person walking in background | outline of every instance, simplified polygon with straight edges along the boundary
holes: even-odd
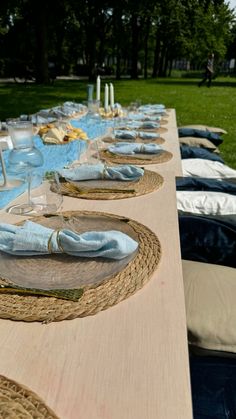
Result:
[[[211,53],[208,56],[208,57],[205,70],[204,76],[202,80],[202,81],[199,82],[198,86],[201,87],[206,81],[207,83],[207,87],[210,87],[211,85],[214,69],[214,55],[215,54]]]

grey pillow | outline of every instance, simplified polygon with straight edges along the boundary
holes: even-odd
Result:
[[[188,145],[194,147],[202,147],[207,149],[216,153],[219,153],[219,151],[218,147],[209,140],[205,138],[195,137],[180,137],[179,140],[180,144],[183,144]]]
[[[236,306],[235,302],[236,288],[236,269],[229,267],[199,262],[195,262],[183,260],[182,262],[187,324],[189,344],[199,348],[236,353]]]
[[[187,125],[179,127],[177,128],[190,128],[197,129],[205,131],[208,131],[219,134],[227,134],[227,130],[226,132],[224,129],[217,127],[213,127],[205,125],[193,124],[194,125],[190,124],[192,125]]]

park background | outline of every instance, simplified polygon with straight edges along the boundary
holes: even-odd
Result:
[[[236,101],[235,97],[236,77],[236,25],[234,5],[226,1],[218,0],[140,0],[100,1],[82,0],[51,1],[41,0],[10,0],[0,4],[0,76],[2,80],[0,84],[0,120],[25,114],[33,113],[43,108],[51,107],[68,100],[82,102],[86,100],[86,84],[95,82],[97,74],[101,74],[102,86],[112,80],[115,90],[115,101],[126,107],[132,102],[147,103],[164,103],[167,107],[176,108],[178,126],[186,124],[203,124],[222,127],[228,132],[220,149],[225,162],[236,169],[235,137],[236,133]],[[199,88],[198,83],[202,75],[207,56],[210,51],[215,55],[213,84],[210,89],[205,87]]]

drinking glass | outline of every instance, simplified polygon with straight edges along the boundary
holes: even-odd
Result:
[[[30,194],[30,202],[32,206],[32,210],[30,214],[35,215],[50,214],[55,213],[61,208],[63,201],[63,196],[61,192],[61,188],[58,173],[52,171],[45,174],[42,182],[37,188],[31,189]]]
[[[43,156],[41,152],[34,146],[33,139],[33,124],[29,121],[11,120],[7,123],[9,134],[13,144],[13,149],[10,151],[8,159],[10,171],[15,174],[25,174],[27,182],[28,188],[28,198],[27,203],[14,205],[8,208],[6,211],[17,215],[23,215],[29,213],[32,209],[32,204],[30,201],[31,183],[33,170],[43,165]]]

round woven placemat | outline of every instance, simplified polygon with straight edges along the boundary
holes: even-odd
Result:
[[[108,143],[125,142],[131,142],[131,141],[124,138],[122,139],[108,137],[103,139],[103,142]],[[156,137],[155,139],[152,139],[148,141],[151,141],[152,143],[159,144],[163,144],[165,142],[164,138],[160,137]],[[137,137],[135,138],[135,142],[139,143],[143,143],[147,142],[148,140],[145,140],[141,139],[143,138]]]
[[[130,155],[120,155],[111,153],[107,150],[105,150],[100,152],[101,159],[103,159],[108,162],[110,163],[127,164],[136,164],[141,165],[156,164],[163,163],[167,162],[172,159],[173,156],[171,152],[165,150],[162,152],[158,154],[148,154],[146,158],[144,156],[142,159],[142,154]]]
[[[102,220],[108,225],[115,222],[117,230],[131,229],[132,235],[139,244],[139,248],[133,259],[117,273],[106,278],[98,284],[84,286],[83,290],[83,294],[79,301],[70,301],[52,297],[20,295],[16,294],[0,294],[0,317],[8,319],[27,321],[29,322],[36,321],[47,323],[54,321],[58,321],[93,315],[112,306],[129,297],[143,287],[149,280],[152,274],[157,268],[159,264],[161,256],[161,246],[158,238],[150,229],[134,220],[111,214],[97,212],[77,211],[75,212],[64,212],[63,216],[68,218],[72,217],[94,217],[98,217],[98,228],[101,229]],[[50,219],[42,217],[37,217],[35,221],[47,225]],[[59,220],[62,216],[53,216]],[[40,275],[40,268],[37,273]],[[44,268],[47,269],[46,262]]]
[[[14,381],[9,379],[4,376],[0,375],[0,418],[5,419],[56,419],[58,418],[51,409],[47,407],[44,403],[36,394],[25,387],[19,384]]]
[[[158,189],[162,186],[164,181],[163,177],[159,174],[155,172],[151,171],[145,169],[143,177],[139,181],[135,182],[120,182],[110,181],[114,188],[124,190],[124,192],[114,192],[110,191],[102,192],[92,192],[92,188],[87,192],[83,187],[79,189],[74,184],[67,181],[61,181],[61,193],[68,196],[85,199],[103,200],[107,200],[122,199],[144,195],[152,192]],[[103,187],[102,181],[100,181],[100,187]],[[125,190],[129,190],[132,192],[125,192]],[[99,184],[99,182],[96,183]]]

